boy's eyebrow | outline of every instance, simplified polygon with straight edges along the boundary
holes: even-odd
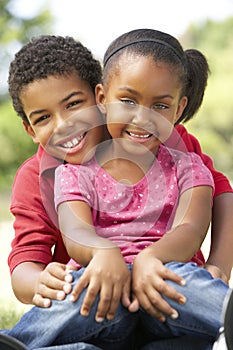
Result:
[[[68,101],[71,97],[78,95],[82,95],[84,93],[81,91],[75,91],[71,93],[63,99],[62,98],[61,103]]]
[[[33,111],[29,114],[28,118],[30,119],[35,115],[40,114],[44,112],[46,112],[46,110],[42,109],[40,110]]]
[[[139,95],[139,93],[137,91],[126,86],[124,88],[124,86],[120,88],[118,88],[120,89],[118,90],[127,91],[131,93],[135,93],[133,94]],[[162,99],[164,98],[168,98],[173,99],[174,97],[172,95],[168,94],[162,94],[164,95],[159,95],[155,96],[155,98]]]

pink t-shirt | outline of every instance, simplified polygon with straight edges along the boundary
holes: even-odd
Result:
[[[148,172],[138,183],[131,185],[127,184],[123,181],[119,182],[114,179],[103,169],[94,158],[84,165],[65,164],[57,167],[55,178],[55,208],[62,202],[79,200],[87,202],[92,211],[93,223],[97,234],[112,241],[119,246],[126,263],[132,263],[136,255],[147,246],[158,240],[171,228],[175,214],[179,197],[185,191],[196,186],[206,185],[215,188],[211,173],[205,166],[199,156],[193,153],[183,153],[160,145],[157,157]],[[191,259],[199,264],[204,263],[199,259],[198,254]]]

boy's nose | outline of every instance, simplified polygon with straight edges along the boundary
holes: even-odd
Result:
[[[63,116],[64,115],[58,114],[60,115],[56,115],[55,131],[60,132],[68,128],[73,127],[73,122],[71,118]]]

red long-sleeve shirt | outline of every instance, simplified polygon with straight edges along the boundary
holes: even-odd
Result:
[[[49,156],[40,146],[36,154],[24,162],[17,172],[13,186],[11,205],[10,209],[15,218],[14,225],[15,233],[15,237],[12,242],[12,249],[9,255],[8,262],[11,274],[17,265],[24,262],[31,261],[47,264],[53,261],[64,263],[68,262],[69,258],[63,242],[62,237],[57,224],[57,216],[54,207],[54,175],[55,169],[61,162]],[[200,156],[205,164],[211,170],[215,184],[215,196],[225,192],[233,192],[232,188],[226,176],[214,169],[213,160],[202,152],[198,141],[193,135],[189,134],[183,125],[178,125],[176,128],[177,133],[168,141],[168,146],[185,151],[194,152]]]

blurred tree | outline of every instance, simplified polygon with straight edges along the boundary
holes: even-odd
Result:
[[[25,43],[33,36],[38,35],[42,33],[47,33],[51,30],[52,22],[52,18],[50,13],[48,9],[38,9],[38,13],[34,16],[28,18],[28,17],[19,16],[17,12],[17,8],[14,6],[20,1],[16,0],[0,0],[0,14],[1,12],[0,21],[0,58],[1,66],[0,79],[3,84],[1,84],[0,95],[1,100],[5,99],[6,97],[7,86],[4,78],[8,69],[9,62],[12,58],[14,52],[15,52]],[[42,3],[43,6],[43,0]]]
[[[25,16],[24,11],[19,11],[21,1],[17,0],[0,0],[0,63],[1,61],[0,75],[0,149],[5,151],[0,153],[0,190],[8,188],[11,184],[17,168],[23,161],[35,152],[36,148],[32,141],[25,132],[21,124],[21,119],[17,117],[11,105],[7,91],[7,80],[9,63],[13,58],[14,54],[19,50],[21,46],[34,36],[51,33],[53,22],[52,17],[44,1],[39,2],[41,7],[37,9],[33,15],[29,16]]]
[[[216,22],[208,20],[204,22],[191,25],[181,38],[182,43],[184,48],[196,48],[201,50],[207,58],[209,63],[211,72],[202,107],[193,121],[187,124],[188,128],[193,134],[197,136],[201,143],[203,149],[207,154],[211,155],[217,168],[220,169],[233,181],[233,102],[232,94],[233,86],[233,35],[233,16],[221,22]]]

